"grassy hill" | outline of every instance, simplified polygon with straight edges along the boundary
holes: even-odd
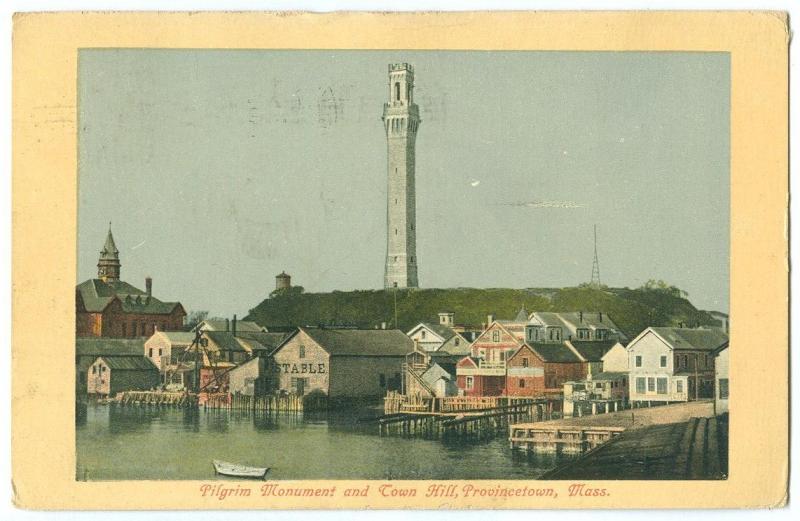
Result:
[[[471,288],[391,290],[365,290],[324,293],[300,293],[296,291],[274,294],[251,310],[246,319],[255,321],[263,326],[344,325],[371,328],[385,321],[389,327],[395,327],[395,297],[397,308],[397,326],[404,331],[423,321],[436,321],[439,311],[453,311],[458,324],[480,325],[492,312],[498,319],[512,319],[523,305],[529,311],[602,311],[609,315],[631,339],[648,326],[665,326],[683,323],[689,327],[699,324],[716,325],[715,320],[706,313],[695,308],[687,299],[672,292],[655,289],[573,287],[554,289],[477,289]]]

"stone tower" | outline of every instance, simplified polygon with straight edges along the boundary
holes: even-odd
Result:
[[[120,273],[121,265],[119,259],[119,252],[115,245],[110,224],[106,240],[102,250],[100,252],[99,260],[97,265],[98,269],[98,278],[106,282],[114,282],[120,280]]]
[[[383,118],[387,139],[387,163],[388,185],[387,216],[387,254],[385,268],[385,287],[405,288],[418,286],[416,246],[415,189],[415,140],[420,121],[418,107],[413,100],[414,78],[413,67],[408,63],[389,64],[389,101],[384,104]]]

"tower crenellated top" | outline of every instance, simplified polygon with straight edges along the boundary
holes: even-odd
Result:
[[[407,71],[413,74],[414,70],[412,65],[408,63],[394,63],[389,65],[389,72]]]

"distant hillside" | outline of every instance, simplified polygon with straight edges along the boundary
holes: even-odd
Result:
[[[687,326],[719,324],[707,313],[696,309],[689,301],[673,292],[649,289],[573,287],[557,289],[476,289],[470,288],[401,290],[396,292],[398,327],[405,331],[422,321],[436,321],[439,311],[453,311],[457,324],[481,325],[492,312],[498,319],[512,319],[523,305],[529,311],[602,311],[608,314],[631,339],[649,325],[662,326],[683,324]],[[302,294],[296,291],[273,295],[251,310],[245,320],[252,320],[264,326],[333,325],[349,325],[369,329],[383,322],[394,328],[395,292],[391,290],[363,290],[358,291]]]

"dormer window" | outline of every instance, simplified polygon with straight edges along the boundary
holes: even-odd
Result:
[[[496,330],[492,332],[492,341],[496,343],[500,341],[500,331]]]

